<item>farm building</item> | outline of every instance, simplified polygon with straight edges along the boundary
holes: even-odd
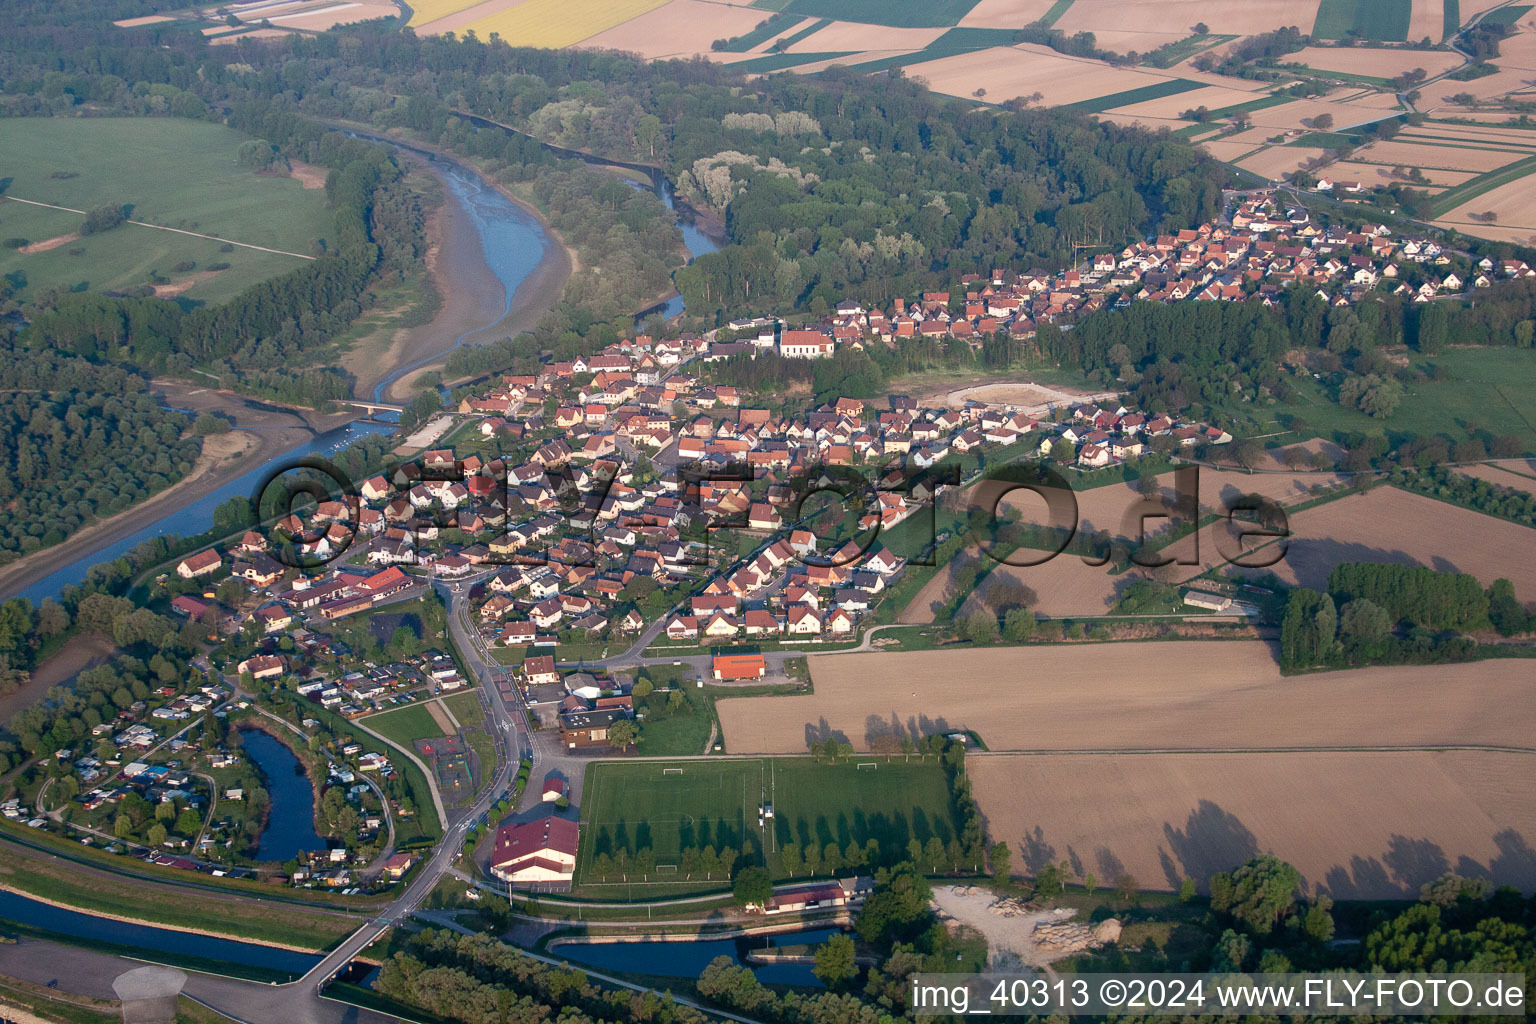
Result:
[[[1195,590],[1188,590],[1183,597],[1183,604],[1215,612],[1225,612],[1231,609],[1233,603],[1231,597]]]
[[[766,663],[763,654],[746,654],[742,655],[715,655],[712,662],[713,675],[716,680],[735,680],[761,678],[766,675]]]
[[[540,820],[504,826],[497,830],[490,868],[494,876],[514,887],[552,891],[568,889],[573,878],[579,837],[579,825],[574,821],[551,816]]]
[[[222,563],[222,559],[217,551],[210,549],[187,557],[177,564],[176,572],[184,579],[191,579],[217,571]]]

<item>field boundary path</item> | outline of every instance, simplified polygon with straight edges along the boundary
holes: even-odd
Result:
[[[260,251],[299,258],[305,260],[315,260],[314,256],[247,243],[211,235],[129,219],[123,223],[159,230],[176,233]],[[87,211],[5,195],[0,198],[9,201],[84,215]]]

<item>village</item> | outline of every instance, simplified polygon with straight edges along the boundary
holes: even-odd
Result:
[[[400,467],[362,482],[356,495],[295,507],[268,533],[252,530],[231,545],[186,556],[161,583],[173,613],[209,626],[212,637],[242,632],[252,652],[237,665],[254,683],[290,679],[300,695],[350,719],[468,686],[460,667],[440,652],[384,666],[354,657],[328,625],[425,594],[431,581],[463,582],[480,642],[509,670],[497,681],[509,697],[513,688],[575,747],[606,745],[608,723],[635,713],[622,683],[605,677],[540,698],[533,693],[614,646],[636,645],[639,653],[718,653],[717,679],[759,677],[763,644],[808,648],[854,641],[917,551],[897,528],[946,488],[888,475],[893,464],[912,472],[954,465],[957,485],[985,464],[1038,458],[1079,474],[1108,469],[1153,452],[1196,454],[1233,440],[1221,427],[1133,409],[1113,401],[1028,407],[966,400],[955,409],[893,394],[880,401],[843,397],[801,413],[757,407],[735,387],[710,381],[712,363],[769,351],[790,359],[824,359],[843,347],[889,344],[914,335],[975,343],[1001,333],[1026,341],[1038,326],[1135,301],[1228,301],[1303,286],[1340,305],[1386,290],[1422,301],[1533,272],[1522,261],[1472,263],[1426,239],[1398,237],[1382,225],[1320,229],[1280,192],[1236,195],[1225,220],[1125,247],[1062,273],[966,275],[960,302],[944,291],[896,303],[890,313],[845,300],[829,318],[792,327],[775,317],[732,323],[729,342],[715,336],[625,339],[594,355],[545,364],[537,374],[505,375],[472,390],[427,427],[448,446],[404,453]],[[881,481],[858,501],[855,518],[813,498],[841,473],[878,467]],[[302,563],[326,566],[323,573],[290,569]]]
[[[915,336],[980,342],[1001,333],[1026,342],[1041,325],[1136,301],[1228,301],[1306,286],[1336,305],[1386,290],[1421,302],[1533,273],[1522,261],[1474,263],[1425,239],[1397,237],[1379,224],[1350,232],[1320,228],[1271,190],[1236,198],[1227,219],[1101,255],[1066,273],[966,275],[962,301],[938,291],[883,311],[844,300],[830,317],[793,326],[775,317],[737,322],[709,337],[633,338],[530,374],[500,376],[470,391],[424,429],[440,447],[402,450],[398,467],[363,481],[354,496],[296,505],[275,526],[184,557],[157,582],[166,607],[222,644],[212,657],[249,692],[280,691],[346,723],[472,690],[473,676],[437,637],[368,639],[373,616],[434,601],[434,583],[462,588],[475,641],[499,666],[493,678],[504,699],[525,706],[532,726],[558,733],[560,748],[579,755],[631,749],[649,708],[651,683],[604,668],[609,653],[704,658],[696,683],[753,684],[770,672],[763,650],[807,651],[855,642],[922,548],[919,529],[900,529],[948,488],[970,482],[984,465],[1043,459],[1069,473],[1094,474],[1154,453],[1199,455],[1234,438],[1218,426],[1132,409],[1112,399],[1026,407],[966,400],[953,407],[893,394],[880,401],[843,397],[801,412],[760,407],[738,388],[711,380],[715,363],[765,352],[802,360]],[[209,803],[238,807],[254,780],[232,776],[239,754],[194,748],[171,732],[229,696],[218,685],[144,695],[98,733],[103,749],[68,759],[78,823],[106,839],[123,803],[168,804],[184,825],[155,845],[170,866],[202,867],[219,856],[240,863],[242,815],[210,814]],[[384,883],[410,863],[372,864],[388,799],[367,780],[396,781],[396,769],[377,748],[350,740],[333,752],[322,783],[347,795],[349,842],[292,865],[292,884],[352,886],[362,868]],[[873,474],[875,485],[845,501],[837,483],[842,473]],[[489,768],[448,742],[468,781]],[[947,483],[911,483],[913,472],[954,467]],[[180,767],[188,754],[207,759],[200,774]],[[43,823],[19,803],[6,816]],[[689,668],[661,692],[687,690]]]

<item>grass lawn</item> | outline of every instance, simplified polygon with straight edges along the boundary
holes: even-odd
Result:
[[[655,720],[647,720],[641,723],[641,751],[648,756],[672,756],[695,755],[706,753],[704,747],[709,736],[711,719],[707,709],[693,713],[679,713]]]
[[[469,691],[455,694],[443,698],[443,702],[449,709],[457,721],[467,729],[484,725],[485,715],[478,692]]]
[[[2,181],[6,196],[84,210],[105,205],[128,204],[133,220],[296,253],[309,253],[314,241],[332,230],[323,189],[304,189],[298,179],[259,175],[237,165],[236,150],[248,137],[219,125],[176,118],[18,118],[0,120],[0,152],[6,153]],[[220,302],[258,281],[293,269],[304,262],[296,257],[234,246],[225,251],[224,243],[130,224],[29,255],[12,248],[0,249],[0,273],[25,273],[28,289],[80,286],[102,291],[149,283],[152,270],[173,282],[196,280],[183,294],[190,299]],[[41,242],[77,231],[81,215],[15,203],[0,205],[0,237]],[[198,280],[194,275],[222,262],[229,267]],[[193,271],[176,272],[173,267],[186,261],[197,264]]]
[[[936,836],[945,842],[956,836],[947,778],[936,762],[869,757],[831,766],[808,758],[761,758],[682,762],[649,761],[599,762],[589,766],[582,810],[582,832],[578,874],[584,885],[597,880],[591,873],[591,858],[624,847],[633,852],[648,847],[655,852],[658,881],[669,881],[682,850],[710,845],[740,847],[747,838],[764,854],[774,875],[785,876],[778,851],[786,843],[845,846],[876,839],[888,860],[903,856],[908,841]],[[765,827],[758,827],[757,811],[764,798],[773,804],[776,817]]]
[[[1415,367],[1442,366],[1450,371],[1452,379],[1445,381],[1428,380],[1404,387],[1404,397],[1396,414],[1386,420],[1375,420],[1361,413],[1341,407],[1324,388],[1309,379],[1296,381],[1296,393],[1291,402],[1265,410],[1260,423],[1277,430],[1282,414],[1298,414],[1308,423],[1307,436],[1330,436],[1357,431],[1364,434],[1391,435],[1409,431],[1422,436],[1445,435],[1454,441],[1465,439],[1475,430],[1522,436],[1529,450],[1536,450],[1536,434],[1529,412],[1536,408],[1536,351],[1511,348],[1455,348],[1435,357],[1414,357]]]
[[[903,27],[953,26],[976,5],[977,0],[793,0],[783,9],[792,13],[870,24]]]
[[[1311,35],[1325,39],[1341,39],[1352,33],[1367,39],[1386,41],[1406,41],[1411,15],[1413,0],[1321,0]]]
[[[413,744],[416,740],[440,737],[446,735],[423,704],[416,704],[361,718],[362,724],[393,742],[408,750],[414,750]]]
[[[255,900],[233,900],[184,888],[171,895],[165,890],[152,890],[150,894],[132,878],[110,878],[100,873],[83,874],[68,862],[25,855],[6,857],[0,868],[0,884],[43,899],[55,901],[85,911],[181,927],[203,928],[226,934],[316,950],[326,949],[358,927],[356,916],[311,912],[290,902],[266,902]]]

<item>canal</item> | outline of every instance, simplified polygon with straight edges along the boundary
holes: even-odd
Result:
[[[0,919],[66,936],[140,950],[146,959],[154,959],[155,953],[229,963],[298,975],[303,974],[321,960],[321,956],[252,943],[103,918],[51,905],[10,892],[0,890]]]

